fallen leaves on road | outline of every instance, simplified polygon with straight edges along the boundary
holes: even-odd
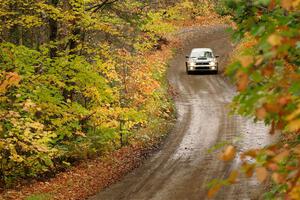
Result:
[[[36,182],[21,186],[15,189],[7,190],[0,195],[0,199],[11,200],[19,200],[24,199],[35,194],[47,194],[54,200],[81,200],[93,195],[97,192],[122,178],[122,177],[133,169],[139,166],[145,158],[154,148],[146,147],[146,148],[141,145],[137,145],[135,146],[125,147],[107,155],[103,159],[88,160],[79,164],[78,166],[73,167],[68,171],[57,174],[55,177],[44,182]]]
[[[231,145],[229,146],[221,153],[220,158],[221,160],[225,161],[229,161],[233,160],[236,154],[236,150],[234,146]]]

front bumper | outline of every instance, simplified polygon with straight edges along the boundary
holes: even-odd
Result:
[[[187,70],[192,72],[193,71],[217,71],[218,69],[218,68],[215,64],[214,66],[210,65],[202,65],[200,66],[187,66]]]

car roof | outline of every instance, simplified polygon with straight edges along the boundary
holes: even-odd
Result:
[[[200,52],[207,51],[212,52],[212,49],[208,48],[196,48],[192,49],[192,52]]]

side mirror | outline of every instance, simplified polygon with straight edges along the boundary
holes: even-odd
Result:
[[[187,60],[189,57],[187,54],[186,56]]]
[[[214,57],[218,58],[221,56],[217,55]]]

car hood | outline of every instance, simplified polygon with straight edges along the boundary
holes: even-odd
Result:
[[[197,58],[190,58],[189,61],[196,62],[211,62],[217,60],[214,58],[199,58],[201,59]]]

